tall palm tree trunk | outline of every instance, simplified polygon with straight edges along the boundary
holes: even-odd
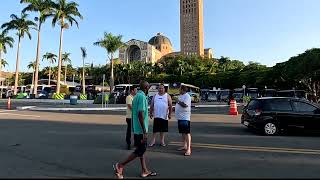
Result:
[[[33,70],[32,82],[33,88],[34,86],[35,80],[34,82],[35,75],[35,71]]]
[[[85,60],[83,57],[83,64],[82,79],[82,94],[86,94],[85,83]]]
[[[67,83],[67,65],[66,63],[65,67],[64,80],[66,86]]]
[[[19,74],[19,66],[20,62],[19,58],[20,52],[21,42],[21,38],[19,35],[18,46],[16,58],[16,66],[15,79],[14,94],[15,95],[17,95],[18,88]]]
[[[113,57],[113,53],[111,53],[111,69],[110,84],[110,93],[114,92],[113,91],[114,81],[114,64]]]
[[[41,22],[39,21],[38,35],[37,48],[36,60],[36,64],[34,74],[34,88],[33,90],[35,91],[32,93],[36,95],[37,94],[38,80],[39,69],[40,57],[40,44],[41,32],[40,34],[41,28]]]
[[[2,57],[2,53],[0,50],[0,85],[4,86],[2,85],[4,84],[1,80],[2,75],[1,77],[2,74],[2,64],[3,66]],[[0,100],[1,98],[2,100],[3,88],[1,88],[0,96]]]
[[[56,93],[59,94],[60,92],[60,86],[61,88],[60,84],[61,78],[61,73],[62,57],[62,46],[63,30],[63,23],[62,23],[60,35],[60,39],[59,52],[58,68],[57,82],[57,86]]]
[[[51,83],[51,64],[49,67],[49,76],[48,81],[49,79],[48,84],[50,87]]]

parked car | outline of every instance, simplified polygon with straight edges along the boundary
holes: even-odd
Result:
[[[311,131],[320,131],[320,108],[316,105],[306,100],[297,98],[267,97],[269,98],[261,98],[255,99],[250,101],[248,105],[244,108],[242,117],[241,118],[241,123],[249,128],[254,128],[262,132],[266,135],[276,135],[284,130],[295,129],[301,129]]]

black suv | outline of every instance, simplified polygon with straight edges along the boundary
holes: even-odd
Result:
[[[287,130],[292,128],[297,129],[304,129],[310,131],[320,131],[320,110],[318,106],[307,101],[302,99],[292,98],[279,98],[273,97],[271,98],[261,98],[255,99],[250,101],[246,107],[244,107],[243,114],[241,118],[241,123],[249,128],[254,128],[263,131],[265,135],[276,135],[283,130]]]

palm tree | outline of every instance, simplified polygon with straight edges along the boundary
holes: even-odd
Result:
[[[19,69],[20,59],[19,59],[21,43],[21,39],[23,39],[26,34],[31,41],[31,35],[30,30],[31,28],[35,29],[36,28],[36,24],[33,21],[27,20],[28,15],[23,13],[22,13],[20,19],[17,15],[13,14],[10,16],[12,19],[11,21],[2,25],[1,28],[2,28],[6,29],[3,31],[7,32],[10,30],[17,30],[18,42],[17,54],[16,59],[16,63],[15,82],[14,95],[18,94],[17,93],[17,91],[19,76]]]
[[[58,56],[52,53],[48,53],[48,52],[44,55],[43,56],[42,62],[45,58],[49,63],[49,69],[48,82],[49,87],[51,84],[51,70],[52,64],[56,63],[57,57]]]
[[[62,55],[62,64],[65,64],[65,75],[64,76],[65,84],[67,84],[67,68],[68,64],[71,64],[70,54],[71,55],[70,53],[65,53],[63,54]],[[59,77],[59,74],[58,75]]]
[[[82,59],[83,57],[83,62],[82,77],[82,94],[86,94],[85,89],[85,59],[87,56],[87,52],[85,47],[81,47],[80,50],[81,48]]]
[[[6,61],[3,59],[2,58],[2,52],[6,54],[7,52],[7,46],[11,47],[11,48],[13,47],[14,39],[12,37],[8,36],[7,37],[7,32],[3,31],[0,34],[0,61],[1,59],[0,64],[0,77],[1,79],[1,75],[2,67],[6,67],[4,66],[8,65]],[[2,96],[0,97],[1,99],[2,97]]]
[[[78,23],[75,18],[78,17],[81,19],[84,19],[78,10],[78,4],[74,2],[67,2],[67,0],[58,0],[56,1],[58,2],[53,4],[53,12],[52,16],[53,18],[52,22],[53,28],[57,23],[58,22],[59,24],[61,29],[60,30],[60,41],[59,50],[58,67],[58,71],[57,86],[56,93],[59,94],[60,92],[61,70],[62,62],[62,55],[63,33],[64,29],[68,29],[70,23],[70,26],[72,26],[74,22],[79,28]]]
[[[36,61],[33,61],[29,62],[29,63],[27,67],[28,69],[32,69],[33,72],[32,81],[33,88],[36,88],[34,87],[35,79],[35,75]]]
[[[1,77],[1,69],[7,66],[8,66],[8,64],[6,60],[5,59],[1,59],[0,57],[0,79]],[[0,100],[1,98],[2,100],[3,88],[1,88],[0,96]],[[1,80],[0,82],[1,84]],[[3,87],[3,84],[2,85]]]
[[[111,61],[111,67],[110,84],[110,92],[114,91],[113,90],[114,82],[114,54],[117,50],[125,45],[122,41],[122,35],[115,36],[111,33],[104,32],[104,38],[99,40],[98,41],[94,43],[94,45],[99,46],[105,49],[110,56],[108,56],[110,61]]]
[[[28,11],[31,12],[36,12],[38,13],[38,17],[34,18],[36,19],[34,20],[38,22],[38,30],[37,28],[38,36],[37,44],[36,59],[35,76],[34,83],[34,94],[37,94],[38,79],[39,73],[40,53],[40,47],[41,29],[42,25],[50,15],[50,14],[52,11],[53,2],[50,0],[21,0],[20,3],[25,3],[28,5],[21,11],[24,13]]]

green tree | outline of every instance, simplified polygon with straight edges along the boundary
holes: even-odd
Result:
[[[103,39],[101,39],[94,43],[95,46],[99,46],[103,48],[107,51],[109,59],[111,62],[111,67],[110,84],[110,89],[111,93],[113,91],[114,81],[114,54],[117,50],[125,45],[122,41],[122,35],[115,36],[111,33],[109,33],[105,32],[104,35]]]
[[[27,35],[29,39],[31,39],[31,35],[30,30],[31,28],[35,29],[36,28],[36,24],[34,22],[27,19],[28,15],[23,13],[22,12],[21,17],[16,16],[18,15],[13,14],[10,16],[12,19],[11,21],[2,25],[1,28],[4,28],[4,31],[7,32],[11,30],[17,30],[18,42],[17,54],[16,63],[15,82],[14,95],[18,94],[17,93],[17,86],[18,88],[19,75],[20,55],[21,39],[22,39]]]
[[[34,85],[35,81],[34,83],[35,78],[34,80],[35,76],[35,71],[36,65],[36,61],[32,61],[28,63],[30,64],[27,65],[27,68],[32,70],[32,85]]]
[[[6,66],[7,65],[8,65],[6,61],[2,58],[2,53],[7,53],[7,48],[8,46],[12,48],[13,47],[14,39],[12,37],[8,36],[7,37],[7,32],[3,31],[0,34],[0,77],[1,79],[1,74],[2,68]],[[2,98],[2,95],[0,95],[0,98]]]
[[[79,27],[77,20],[74,18],[78,17],[83,20],[83,16],[80,13],[78,9],[78,4],[74,2],[67,2],[67,0],[57,0],[57,2],[53,4],[53,12],[51,16],[53,17],[52,23],[53,27],[59,22],[60,28],[60,43],[59,48],[58,69],[57,88],[56,93],[59,94],[60,92],[61,73],[62,59],[62,53],[63,37],[63,33],[64,29],[68,29],[74,23]]]
[[[51,83],[51,69],[53,64],[56,63],[57,59],[57,55],[56,55],[52,53],[47,52],[44,56],[43,54],[43,58],[42,61],[46,59],[49,63],[48,74],[48,84],[50,87]]]
[[[38,37],[37,43],[36,58],[36,64],[34,78],[34,90],[33,94],[37,94],[38,81],[39,71],[40,55],[41,41],[41,29],[43,24],[46,20],[51,14],[52,12],[53,2],[50,0],[21,0],[20,3],[24,3],[28,5],[21,11],[24,13],[28,11],[30,12],[34,12],[38,13],[38,15],[35,19],[38,23],[37,27]]]
[[[65,71],[64,76],[65,84],[67,84],[67,74],[68,64],[71,64],[72,62],[70,58],[71,53],[67,53],[65,52],[62,56],[62,65],[63,63],[65,67]]]

